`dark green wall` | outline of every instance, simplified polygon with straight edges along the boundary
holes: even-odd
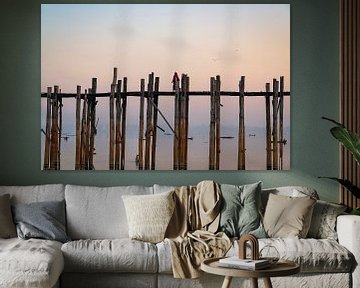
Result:
[[[338,0],[291,0],[274,2],[291,3],[291,129],[291,170],[284,172],[246,172],[228,171],[212,172],[208,171],[190,172],[159,171],[147,172],[70,171],[52,172],[43,172],[40,168],[40,30],[40,1],[2,0],[0,10],[1,43],[0,48],[0,156],[0,185],[22,185],[42,183],[68,183],[90,185],[127,185],[134,184],[151,185],[155,183],[177,185],[195,183],[203,179],[213,179],[220,182],[244,184],[261,179],[266,187],[282,185],[307,185],[315,187],[324,200],[338,201],[338,186],[326,180],[317,179],[318,175],[338,176],[338,146],[328,133],[330,125],[320,118],[324,115],[338,119],[339,62],[338,31]],[[258,1],[233,1],[230,3],[259,3]],[[99,3],[99,1],[84,0],[76,3]],[[66,3],[66,1],[46,1],[45,3]],[[107,3],[122,3],[118,1],[107,1]],[[260,3],[270,3],[275,1],[264,1]]]

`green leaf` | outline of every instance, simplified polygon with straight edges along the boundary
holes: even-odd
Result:
[[[360,208],[355,208],[349,213],[352,215],[356,215],[360,216]]]
[[[341,127],[346,127],[344,125],[330,118],[324,117],[321,118],[328,121],[329,121]]]
[[[334,127],[330,130],[333,136],[343,144],[353,155],[355,159],[358,163],[360,166],[360,136],[353,132],[348,130],[347,128],[339,126],[336,127]]]
[[[360,198],[360,188],[354,185],[351,181],[334,177],[317,177],[320,178],[324,178],[333,180],[338,182],[339,183],[351,192],[356,198]]]

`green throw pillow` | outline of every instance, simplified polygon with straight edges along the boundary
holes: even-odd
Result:
[[[262,224],[260,213],[261,182],[256,182],[258,183],[240,186],[224,184],[220,185],[223,199],[220,219],[219,231],[225,232],[230,237],[239,237],[244,234],[252,234],[258,238],[266,238],[266,234]]]

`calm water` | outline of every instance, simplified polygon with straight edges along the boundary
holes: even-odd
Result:
[[[188,142],[188,170],[208,170],[209,106],[208,97],[204,97],[200,100],[193,100],[194,106],[190,101],[189,122],[189,137],[194,138]],[[247,115],[247,110],[245,111],[246,145],[246,170],[266,170],[266,149],[264,105],[250,103],[253,99],[247,99],[244,105],[258,105],[257,115]],[[231,139],[221,139],[220,170],[237,170],[237,136],[238,132],[237,123],[237,111],[230,102],[236,99],[222,101],[223,105],[221,117],[221,135],[235,137]],[[70,135],[67,141],[63,138],[61,146],[61,170],[74,170],[75,160],[75,137],[71,136],[75,134],[75,99],[63,99],[63,136]],[[96,170],[108,170],[109,133],[108,128],[109,118],[108,99],[99,99],[97,110],[98,123],[96,140],[94,162]],[[127,118],[126,161],[126,170],[136,170],[135,158],[137,154],[138,140],[138,98],[129,97]],[[158,131],[156,166],[156,170],[172,170],[173,135],[167,135],[172,133],[159,114],[159,124],[166,132]],[[284,170],[290,169],[290,142],[289,115],[285,114],[284,121],[285,130],[284,135],[288,143],[284,147]],[[160,109],[173,127],[173,97],[160,97]],[[42,107],[41,128],[45,130],[46,104],[46,99],[42,99],[41,103]],[[41,154],[43,158],[44,141],[45,136],[41,133]],[[264,125],[254,126],[252,122],[261,123]],[[289,106],[289,97],[285,102],[285,106]],[[202,101],[200,105],[195,101]],[[260,117],[261,121],[255,119]],[[42,157],[41,166],[43,162]]]

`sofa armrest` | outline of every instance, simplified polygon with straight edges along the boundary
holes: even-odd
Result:
[[[337,231],[339,244],[345,247],[354,255],[356,263],[355,263],[352,275],[353,287],[360,287],[360,227],[360,216],[352,215],[342,215],[337,217]]]

